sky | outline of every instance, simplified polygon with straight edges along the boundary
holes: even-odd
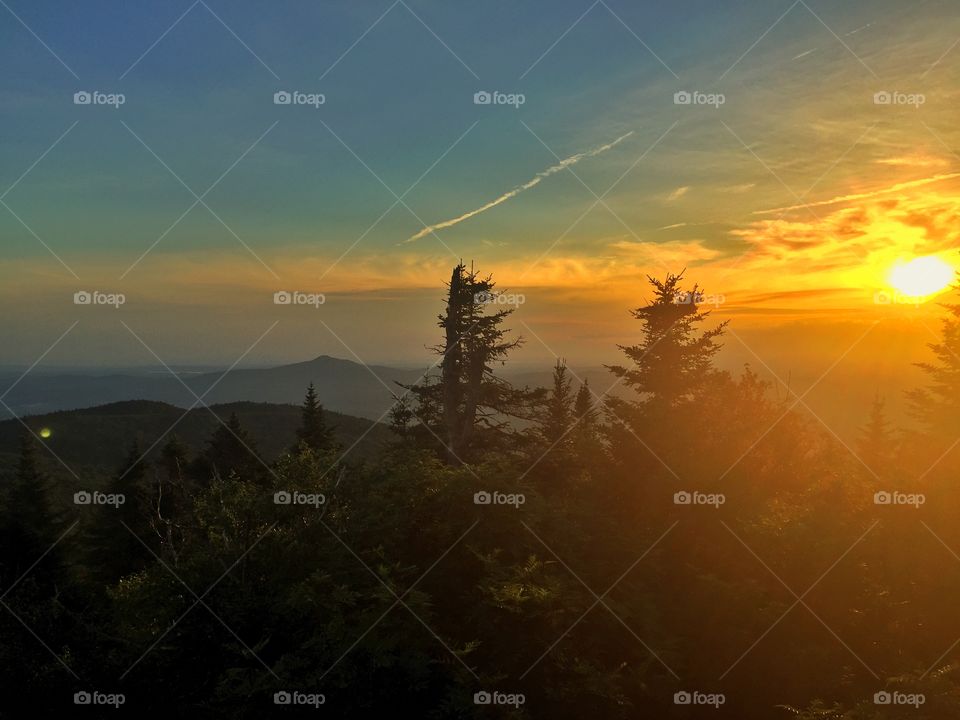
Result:
[[[948,1],[788,0],[637,3],[622,0],[456,3],[426,0],[259,3],[233,0],[54,3],[2,0],[0,9],[0,329],[0,365],[116,366],[170,364],[272,364],[328,354],[364,362],[407,364],[429,361],[446,278],[460,258],[493,275],[518,308],[510,325],[527,340],[517,362],[540,366],[560,356],[585,366],[613,361],[638,330],[628,311],[650,299],[645,277],[682,271],[706,290],[716,318],[732,320],[724,363],[762,366],[780,378],[802,376],[812,382],[841,358],[848,373],[868,372],[880,382],[919,357],[935,335],[942,310],[899,297],[887,277],[896,264],[932,255],[957,268],[960,127],[955,123],[960,69],[960,6]],[[276,305],[275,292],[323,294],[324,304]],[[120,306],[74,304],[78,291],[124,297]],[[75,93],[93,93],[91,104],[75,104]],[[296,102],[276,104],[275,93],[290,93]]]

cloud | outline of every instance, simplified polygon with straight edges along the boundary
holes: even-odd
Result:
[[[748,192],[756,187],[756,183],[746,183],[725,187],[720,189],[720,192],[738,194]]]
[[[667,202],[671,202],[679,199],[686,195],[689,192],[690,188],[689,186],[682,186],[674,190],[667,198]]]
[[[714,259],[721,254],[719,250],[706,247],[701,240],[675,241],[659,243],[622,240],[610,244],[609,247],[621,255],[629,258],[633,263],[655,269],[659,266],[669,268],[675,268],[674,272],[698,262]]]
[[[895,184],[891,186],[871,191],[840,196],[825,200],[765,210],[753,211],[757,215],[764,215],[782,213],[789,211],[826,206],[874,198],[886,194],[909,190],[935,183],[960,177],[960,173],[947,173]]]
[[[493,200],[473,210],[467,212],[455,218],[437,223],[426,227],[400,244],[412,243],[438,230],[449,228],[489,210],[515,197],[523,192],[536,186],[546,178],[563,170],[587,158],[593,157],[609,150],[633,134],[631,131],[606,144],[592,150],[573,155],[538,173],[530,180],[516,187]]]
[[[879,159],[875,161],[878,164],[896,167],[935,168],[943,168],[949,166],[950,162],[945,158],[933,156],[917,154],[906,155]]]

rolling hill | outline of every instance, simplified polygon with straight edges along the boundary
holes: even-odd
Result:
[[[193,453],[200,451],[218,425],[217,417],[225,420],[233,411],[256,444],[256,449],[267,462],[271,461],[292,445],[300,422],[300,408],[291,404],[240,402],[193,408],[189,411],[163,402],[139,400],[118,402],[88,408],[27,416],[23,420],[36,432],[48,427],[52,434],[42,442],[74,472],[112,473],[121,465],[132,443],[138,439],[144,451],[155,444],[147,458],[155,457],[169,437],[175,432]],[[348,461],[375,457],[391,435],[388,426],[365,419],[327,411],[326,418],[345,450],[357,442],[347,456]],[[17,419],[0,421],[0,465],[14,468],[22,425]],[[44,453],[51,460],[56,463],[51,453]]]

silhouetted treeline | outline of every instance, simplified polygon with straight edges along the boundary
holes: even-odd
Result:
[[[307,390],[300,428],[283,457],[267,463],[236,415],[221,423],[201,452],[191,452],[172,434],[152,462],[135,442],[113,476],[92,487],[56,462],[40,462],[44,450],[27,417],[19,464],[7,469],[0,527],[0,717],[31,717],[124,701],[111,715],[270,718],[311,703],[332,717],[688,718],[960,718],[959,654],[960,510],[956,488],[960,458],[960,306],[947,306],[948,316],[927,371],[931,384],[910,395],[922,432],[895,429],[885,416],[881,394],[865,414],[863,435],[853,447],[835,435],[791,392],[784,398],[748,366],[735,376],[715,366],[727,325],[710,319],[680,275],[650,280],[651,300],[633,311],[638,329],[607,378],[578,378],[558,359],[551,388],[512,388],[494,372],[518,344],[492,279],[458,264],[448,284],[435,366],[421,382],[396,388],[391,443],[377,463],[348,464],[312,387]],[[614,385],[632,390],[629,398],[607,394]]]

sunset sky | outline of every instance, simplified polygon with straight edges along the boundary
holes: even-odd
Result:
[[[529,2],[455,3],[427,0],[303,3],[201,2],[43,4],[6,0],[0,6],[0,243],[3,249],[0,365],[30,365],[76,321],[80,322],[43,360],[48,365],[114,366],[156,364],[125,323],[168,363],[231,364],[273,326],[245,363],[296,362],[322,353],[383,364],[427,361],[444,282],[460,257],[495,275],[503,289],[525,296],[511,326],[528,339],[520,363],[552,363],[554,353],[579,364],[609,363],[637,331],[626,311],[649,298],[643,277],[681,271],[721,299],[715,317],[732,319],[728,363],[768,363],[774,373],[817,376],[850,349],[850,360],[884,377],[920,355],[938,327],[936,305],[893,304],[888,274],[896,264],[931,255],[959,268],[960,172],[956,80],[960,67],[960,7],[948,0],[920,2],[773,1],[633,3],[616,0],[555,0],[549,13]],[[81,290],[125,294],[122,308],[75,306],[72,294]],[[279,289],[326,294],[321,308],[275,306]],[[77,91],[124,94],[122,107],[73,104]],[[324,94],[321,106],[273,104],[277,91]],[[474,104],[478,91],[525,95],[521,106]],[[675,92],[723,94],[720,106],[675,104]],[[895,93],[894,105],[875,104],[880,92]]]

